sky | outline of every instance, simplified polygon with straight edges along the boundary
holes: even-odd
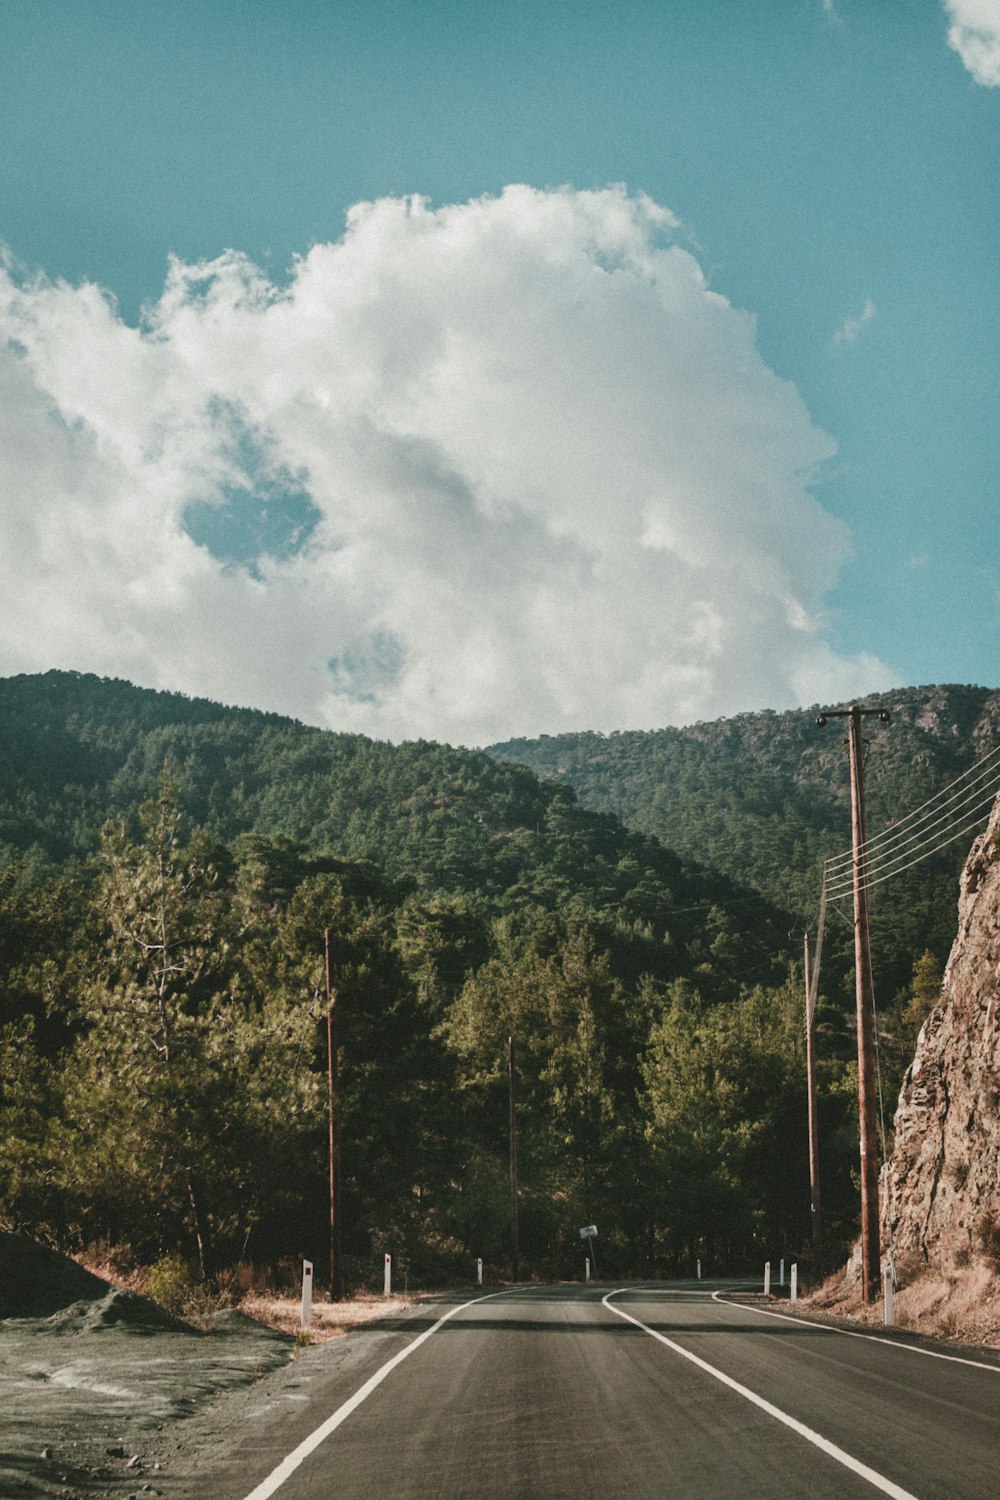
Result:
[[[292,715],[307,722],[395,741],[424,737],[478,746],[517,735],[660,727],[752,711],[836,703],[903,684],[1000,683],[998,503],[1000,299],[1000,0],[409,0],[1,0],[0,34],[0,675],[68,668]]]

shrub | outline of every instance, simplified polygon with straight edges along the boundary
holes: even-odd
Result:
[[[182,1314],[192,1300],[195,1288],[195,1277],[191,1265],[175,1252],[162,1257],[149,1268],[146,1285],[147,1295],[164,1308],[176,1314]]]

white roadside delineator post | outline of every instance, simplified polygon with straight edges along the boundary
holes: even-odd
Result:
[[[891,1265],[887,1265],[883,1272],[884,1298],[884,1322],[886,1327],[894,1327],[894,1285],[893,1270]]]
[[[312,1307],[313,1275],[313,1263],[304,1259],[303,1264],[300,1325],[302,1330],[308,1329],[311,1323]]]
[[[765,1297],[770,1297],[771,1275],[771,1264],[769,1261],[765,1263],[764,1272],[764,1276],[763,1293]]]
[[[384,1296],[388,1298],[391,1294],[392,1262],[391,1254],[386,1253],[384,1259]]]
[[[591,1266],[590,1257],[585,1257],[585,1282],[589,1284],[591,1273]]]
[[[702,1279],[702,1263],[700,1259],[698,1259],[696,1264],[697,1272],[697,1279],[700,1280]]]
[[[477,1283],[480,1287],[483,1283],[483,1263],[482,1258],[477,1258]]]
[[[797,1303],[797,1292],[798,1270],[797,1263],[793,1263],[791,1267],[790,1300],[792,1307]]]
[[[785,1258],[781,1257],[779,1265],[779,1285],[784,1286],[785,1284]]]

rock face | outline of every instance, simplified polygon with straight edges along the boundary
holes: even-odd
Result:
[[[895,1123],[895,1146],[882,1181],[883,1251],[888,1248],[889,1228],[898,1266],[919,1275],[922,1266],[947,1274],[981,1258],[1000,1265],[1000,800],[985,833],[974,844],[961,878],[958,931],[945,974],[940,1002],[926,1020],[900,1094]]]

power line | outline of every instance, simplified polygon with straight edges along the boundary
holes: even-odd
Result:
[[[964,797],[958,805],[963,806],[971,799],[974,788],[990,776],[992,763],[1000,759],[1000,747],[984,757],[933,796],[901,818],[892,823],[876,838],[866,841],[862,851],[866,860],[875,850],[881,850],[883,845],[905,842],[897,837],[911,824],[917,826],[928,822],[928,817],[918,816],[938,807],[944,808]],[[848,849],[825,860],[825,868],[834,874],[853,860],[853,849]],[[950,798],[945,795],[973,777],[964,792],[956,791]],[[1000,782],[1000,766],[993,766],[995,776],[992,784],[995,788]],[[928,826],[933,826],[948,814],[932,819]]]
[[[865,888],[880,884],[909,869],[930,857],[963,836],[970,834],[980,827],[988,814],[981,811],[973,821],[958,827],[954,824],[944,831],[947,836],[938,837],[931,847],[907,860],[902,856],[866,871],[862,883]],[[853,886],[851,881],[842,879],[830,885],[828,892],[832,899],[838,899],[850,892]],[[991,806],[995,798],[995,793],[987,800]]]
[[[1000,755],[998,749],[979,762],[933,797],[886,829],[877,839],[867,841],[860,850],[864,888],[880,884],[909,869],[980,826],[992,805],[1000,787],[1000,767],[991,765]],[[824,886],[830,899],[838,899],[854,887],[854,850],[824,861]],[[966,780],[970,785],[948,797],[944,795]],[[869,853],[876,849],[881,851],[869,864]],[[851,861],[850,876],[845,868],[845,861]],[[938,811],[938,816],[931,818],[927,810]],[[908,837],[900,837],[909,829]],[[974,811],[973,821],[967,821]]]
[[[973,822],[958,827],[955,823],[942,832],[948,836],[935,836],[935,840],[929,848],[909,859],[902,855],[895,859],[867,869],[862,883],[866,889],[892,878],[930,857],[963,836],[973,832],[981,826],[989,812],[980,811]],[[830,887],[830,896],[835,899],[847,894],[852,888],[852,882],[844,878]],[[996,795],[995,789],[984,802],[987,807],[992,806]]]
[[[913,831],[905,838],[897,837],[891,842],[885,837],[878,841],[872,841],[860,851],[865,860],[883,867],[898,850],[905,850],[909,845],[925,843],[933,836],[932,831],[950,818],[949,828],[955,826],[956,816],[972,807],[978,808],[989,805],[993,800],[1000,785],[1000,772],[989,784],[984,795],[970,787],[961,801],[956,797],[949,799],[949,803],[958,802],[957,806],[948,811],[942,811],[938,817],[929,820],[926,816],[920,823],[913,825]],[[827,871],[836,879],[843,879],[848,871],[843,859],[839,857],[826,863]],[[880,851],[870,860],[871,850]]]

